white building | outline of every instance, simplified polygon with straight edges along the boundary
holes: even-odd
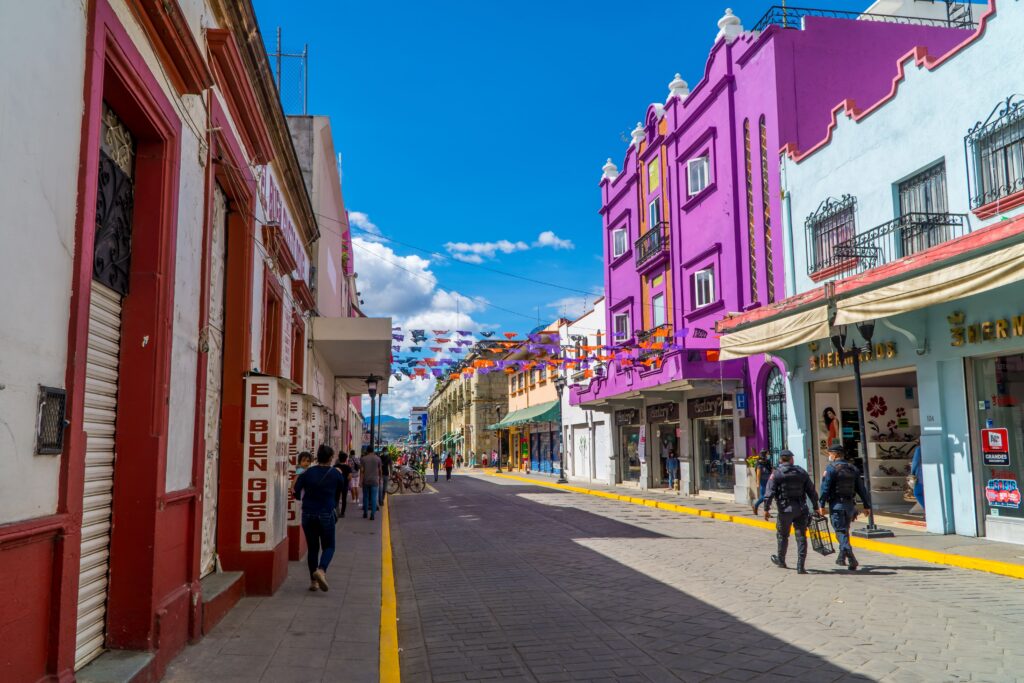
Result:
[[[593,482],[615,484],[615,478],[613,462],[611,415],[570,405],[568,388],[572,385],[585,385],[590,382],[590,378],[603,372],[603,364],[593,358],[600,353],[596,348],[606,343],[607,337],[603,330],[605,318],[605,302],[602,296],[595,303],[595,308],[573,322],[565,322],[558,327],[559,338],[565,350],[566,357],[580,359],[574,368],[563,367],[560,371],[565,375],[567,386],[561,398],[562,422],[566,477],[573,479]]]

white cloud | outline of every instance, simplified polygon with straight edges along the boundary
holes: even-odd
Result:
[[[570,320],[575,320],[594,308],[594,303],[601,293],[596,293],[592,295],[579,295],[567,296],[547,304],[547,308],[555,310],[558,316],[566,318]]]
[[[377,242],[378,241],[386,241],[379,227],[371,221],[367,213],[356,211],[348,211],[349,224],[362,232],[361,236],[364,240]]]
[[[381,409],[383,414],[399,418],[408,418],[412,407],[426,406],[434,390],[435,380],[411,380],[404,378],[400,382],[391,378],[389,385],[389,393],[382,398]],[[364,395],[363,400],[365,417],[369,418],[369,396]]]
[[[560,238],[551,230],[540,233],[537,238],[530,244],[520,240],[512,241],[505,239],[487,242],[447,242],[445,247],[455,260],[473,264],[480,264],[487,260],[493,259],[499,254],[510,254],[535,248],[574,249],[573,241]]]
[[[548,230],[541,233],[532,246],[539,247],[551,247],[555,249],[574,249],[575,244],[570,240],[560,238],[552,231]]]

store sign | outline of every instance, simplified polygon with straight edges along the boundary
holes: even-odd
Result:
[[[985,490],[986,499],[991,507],[1019,509],[1021,504],[1021,493],[1016,481],[1009,479],[990,479],[987,483]]]
[[[634,409],[621,410],[615,412],[615,426],[625,426],[639,424],[639,410],[634,408]]]
[[[810,356],[808,365],[811,372],[823,369],[852,366],[853,362],[852,354],[848,354],[844,357],[836,351]],[[895,358],[897,354],[896,342],[890,341],[876,343],[866,348],[860,352],[860,360],[861,364],[887,359]],[[816,342],[811,345],[812,353],[818,347]]]
[[[1005,428],[987,428],[981,430],[981,439],[983,454],[983,463],[987,466],[1009,466],[1008,437],[1008,430]]]
[[[288,249],[297,264],[297,272],[302,280],[309,281],[309,265],[306,253],[293,220],[279,188],[277,180],[270,166],[260,168],[258,181],[261,200],[261,204],[265,211],[267,220],[277,222],[280,226]]]
[[[720,394],[716,395],[694,399],[690,399],[687,403],[688,409],[688,418],[693,419],[723,416],[732,416],[731,394]]]
[[[287,494],[289,391],[275,377],[251,376],[246,381],[245,431],[244,438],[241,529],[241,551],[261,551],[272,550],[285,538],[288,507]]]
[[[960,347],[966,344],[972,344],[990,341],[995,341],[1012,337],[1024,337],[1024,315],[974,323],[967,325],[965,315],[962,311],[955,311],[946,317],[950,325],[951,346]]]
[[[679,421],[679,403],[671,402],[648,406],[646,412],[647,422],[652,423]]]

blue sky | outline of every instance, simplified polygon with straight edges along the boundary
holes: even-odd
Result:
[[[268,45],[280,25],[286,51],[310,46],[309,112],[330,116],[336,148],[343,154],[343,191],[355,223],[375,227],[397,243],[359,243],[355,256],[368,315],[392,315],[411,326],[455,327],[456,314],[463,328],[522,331],[565,313],[579,314],[582,292],[600,291],[602,280],[598,181],[607,156],[621,164],[628,133],[653,101],[664,102],[668,83],[677,71],[693,86],[699,80],[720,19],[727,5],[750,28],[771,2],[672,2],[646,6],[605,0],[525,0],[514,4],[485,0],[408,0],[389,2],[254,0],[263,34]],[[827,0],[814,3],[817,8],[864,9],[866,0]],[[427,387],[397,395],[396,414],[427,395]],[[512,279],[476,268],[465,260],[570,289]],[[441,260],[397,242],[445,254],[457,253]]]

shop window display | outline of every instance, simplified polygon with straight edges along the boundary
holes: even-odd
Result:
[[[622,471],[621,478],[623,482],[639,482],[640,476],[639,441],[639,435],[640,431],[639,427],[621,427],[621,450],[622,456],[621,461]]]
[[[1023,518],[1024,513],[1020,483],[1024,474],[1024,353],[973,360],[977,423],[987,440],[983,441],[979,438],[979,459],[981,463],[981,474],[978,478],[985,513],[992,517]],[[992,449],[992,442],[999,440],[1001,429],[1005,429],[1005,448]]]

